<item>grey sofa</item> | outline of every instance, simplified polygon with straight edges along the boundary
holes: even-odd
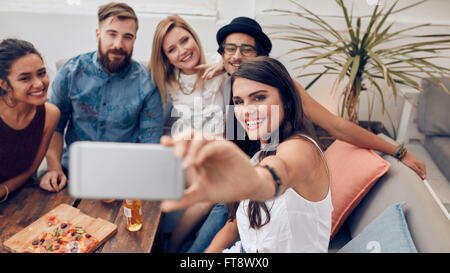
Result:
[[[449,192],[450,168],[450,95],[446,94],[435,82],[427,78],[421,82],[424,90],[418,99],[417,122],[418,130],[425,135],[424,142],[408,143],[408,150],[425,162],[427,166],[427,179],[434,184],[434,191],[427,181],[422,181],[416,173],[390,155],[380,155],[392,165],[387,173],[378,180],[374,186],[350,215],[334,238],[330,241],[329,252],[336,252],[362,232],[364,228],[389,206],[399,202],[404,202],[403,211],[413,241],[418,252],[450,252],[450,215],[441,200],[450,200]],[[450,79],[441,79],[446,86],[450,89]],[[392,139],[382,135],[385,140],[395,143]],[[440,197],[435,193],[436,189]]]
[[[450,180],[450,97],[436,81],[428,78],[423,80],[422,81],[423,94],[419,97],[418,104],[417,122],[419,131],[425,135],[425,139],[423,145],[432,158],[433,161],[444,175],[449,182]],[[442,83],[450,90],[450,78],[441,78]]]

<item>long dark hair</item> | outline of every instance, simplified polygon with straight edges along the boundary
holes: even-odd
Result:
[[[18,59],[29,54],[35,54],[39,56],[42,61],[42,57],[40,54],[31,43],[23,40],[14,39],[8,38],[10,39],[5,39],[0,42],[0,79],[4,80],[10,87],[10,83],[7,78],[9,76],[12,64]],[[0,87],[0,96],[4,95],[8,92]]]
[[[236,78],[243,78],[265,84],[277,88],[281,98],[284,115],[283,119],[279,127],[279,144],[289,138],[299,134],[303,134],[311,136],[304,115],[300,96],[293,81],[284,65],[275,59],[265,56],[261,56],[241,65],[239,69],[231,76],[232,93],[233,91],[233,85]],[[267,224],[270,220],[270,213],[269,209],[264,202],[250,201],[248,207],[248,214],[250,222],[250,227],[257,229]],[[246,135],[246,139],[235,143],[248,154],[252,152],[255,148],[254,142],[251,142]],[[227,204],[229,211],[229,221],[235,218],[237,207],[237,203]],[[276,149],[261,151],[259,159],[260,161],[265,157],[276,153]],[[266,215],[266,220],[263,224],[260,212],[261,207]],[[234,122],[238,122],[235,117]]]

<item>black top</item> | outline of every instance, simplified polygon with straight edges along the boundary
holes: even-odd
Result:
[[[35,158],[42,140],[45,122],[45,105],[41,105],[36,108],[35,116],[25,129],[17,130],[10,127],[0,118],[0,183],[10,179],[28,170]]]

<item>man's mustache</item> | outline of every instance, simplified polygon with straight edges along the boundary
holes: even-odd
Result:
[[[122,49],[111,49],[107,51],[109,52],[107,53],[110,53],[118,55],[122,55],[127,56],[127,52]]]

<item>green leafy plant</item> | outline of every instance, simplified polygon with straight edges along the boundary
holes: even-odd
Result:
[[[367,21],[367,26],[363,27],[362,16],[354,18],[347,8],[342,0],[335,0],[342,12],[342,17],[345,22],[346,29],[338,30],[322,18],[306,8],[296,1],[289,0],[298,7],[299,11],[275,9],[267,10],[271,12],[276,12],[283,16],[292,16],[296,20],[286,25],[272,27],[277,31],[271,34],[272,38],[291,41],[301,45],[291,50],[286,54],[301,53],[306,53],[291,60],[302,64],[294,70],[301,72],[297,77],[314,77],[308,88],[325,74],[333,74],[338,75],[332,89],[335,90],[341,83],[345,84],[342,103],[340,109],[340,115],[344,117],[346,111],[348,120],[358,123],[358,106],[361,91],[375,89],[381,98],[382,112],[385,113],[385,96],[384,89],[392,93],[396,102],[399,85],[411,87],[421,91],[420,79],[427,77],[435,79],[448,94],[449,91],[438,78],[450,76],[450,69],[433,63],[433,59],[442,58],[448,58],[448,50],[450,50],[450,34],[446,33],[440,34],[414,35],[409,33],[434,25],[428,24],[422,24],[393,31],[395,23],[389,21],[391,15],[425,2],[421,1],[401,9],[395,10],[398,0],[390,6],[375,5],[372,12]],[[320,72],[302,73],[307,67],[319,67]],[[318,29],[305,28],[305,22],[313,23]],[[447,52],[447,55],[441,54]]]

